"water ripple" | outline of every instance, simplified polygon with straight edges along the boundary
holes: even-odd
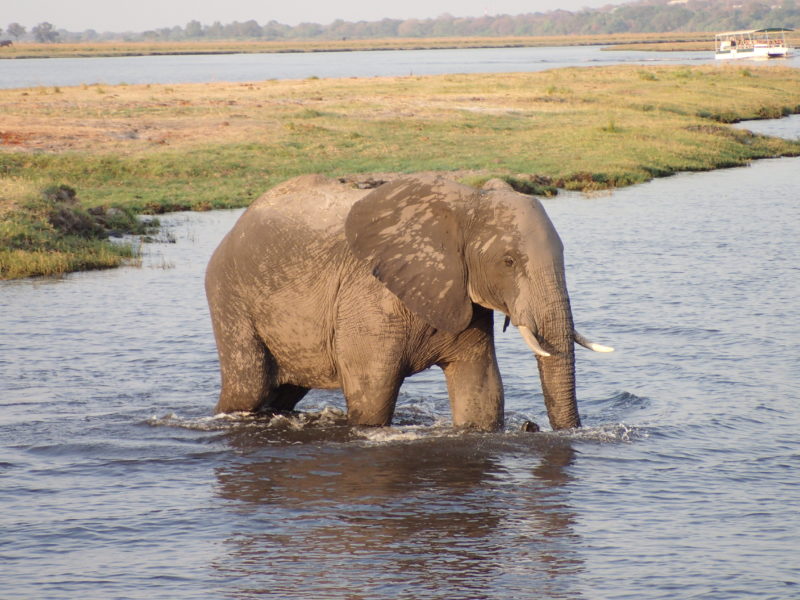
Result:
[[[156,249],[172,269],[135,268],[0,285],[0,556],[5,596],[17,598],[109,597],[132,598],[344,598],[357,594],[372,598],[636,598],[788,599],[796,596],[800,575],[796,562],[800,414],[795,343],[800,335],[800,307],[795,300],[800,248],[795,226],[798,159],[784,159],[721,172],[686,174],[593,198],[567,194],[544,202],[565,243],[576,323],[618,348],[612,355],[578,352],[577,377],[582,430],[521,432],[524,422],[548,423],[535,363],[519,336],[497,333],[497,353],[506,392],[506,428],[494,433],[453,430],[444,378],[437,368],[412,377],[402,386],[393,427],[364,429],[347,426],[342,393],[312,391],[294,414],[210,416],[219,388],[216,355],[202,288],[207,256],[241,211],[169,216],[177,242]]]

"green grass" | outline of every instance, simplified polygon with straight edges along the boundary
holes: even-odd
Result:
[[[92,86],[38,90],[0,90],[0,185],[24,187],[6,199],[0,192],[0,246],[5,254],[18,253],[10,223],[61,236],[42,220],[44,208],[34,201],[48,185],[64,184],[77,189],[82,211],[121,207],[135,214],[245,206],[274,184],[302,173],[316,172],[336,177],[375,173],[444,171],[475,184],[497,175],[523,191],[553,195],[557,188],[588,191],[635,184],[675,173],[744,165],[755,159],[800,154],[800,143],[752,134],[726,125],[737,120],[776,117],[800,112],[800,71],[773,65],[767,68],[712,65],[701,67],[652,67],[630,66],[555,70],[541,73],[286,81],[168,86],[110,86],[98,95]],[[46,260],[35,253],[52,250],[44,238],[32,234],[25,248],[36,262]],[[2,266],[3,278],[25,270]],[[39,214],[36,228],[29,221]]]
[[[31,185],[3,186],[0,196],[5,203],[14,203],[13,209],[0,214],[0,280],[34,276],[55,275],[73,271],[112,268],[136,258],[136,251],[130,243],[110,242],[109,235],[142,234],[148,232],[148,225],[137,219],[133,211],[126,208],[88,211],[78,203],[73,190],[66,186],[49,186],[37,192]]]

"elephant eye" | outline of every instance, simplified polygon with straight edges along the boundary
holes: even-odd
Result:
[[[513,267],[515,263],[514,259],[510,256],[505,256],[503,259],[503,263],[508,267]]]

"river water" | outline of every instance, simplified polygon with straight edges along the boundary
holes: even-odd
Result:
[[[222,81],[249,81],[273,79],[302,79],[310,77],[355,77],[429,75],[450,73],[525,72],[572,66],[594,66],[627,63],[652,64],[701,64],[715,61],[711,52],[652,52],[604,51],[600,45],[534,48],[499,48],[301,53],[164,56],[0,60],[0,88],[47,86],[65,86],[98,83],[110,84],[187,83]],[[795,58],[778,63],[794,63]]]
[[[787,599],[800,597],[800,474],[798,340],[800,336],[800,244],[797,195],[800,158],[760,161],[747,168],[681,175],[592,197],[569,193],[543,202],[565,241],[576,323],[586,333],[618,348],[612,355],[578,352],[579,403],[585,428],[568,434],[518,432],[525,418],[547,424],[533,358],[517,334],[497,330],[498,349],[507,397],[507,430],[493,435],[451,431],[444,379],[438,368],[408,379],[401,392],[395,427],[354,431],[342,425],[343,400],[338,392],[313,392],[299,405],[306,413],[293,419],[215,418],[210,415],[218,390],[217,360],[202,287],[205,261],[241,210],[165,216],[165,242],[147,245],[141,266],[0,284],[0,598],[208,599],[212,598],[381,599]],[[795,117],[776,122],[777,135],[800,136],[800,121]]]

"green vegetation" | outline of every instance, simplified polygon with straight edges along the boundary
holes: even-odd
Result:
[[[53,201],[41,199],[39,191],[55,184],[76,188],[80,202],[69,206],[96,218],[114,206],[128,214],[244,206],[273,185],[292,176],[312,172],[350,179],[381,177],[392,172],[443,171],[474,184],[498,176],[524,191],[553,195],[557,188],[588,191],[633,184],[687,170],[705,170],[746,164],[753,159],[800,154],[800,143],[748,133],[725,125],[735,121],[800,113],[800,71],[791,68],[720,65],[697,67],[635,67],[571,68],[538,73],[354,79],[320,79],[162,86],[104,86],[100,95],[97,86],[0,90],[0,243],[5,258],[15,251],[43,252],[57,247],[44,239],[44,234],[102,244],[83,216],[81,234],[65,233],[53,222]],[[23,271],[2,267],[2,277],[18,276]]]
[[[49,186],[36,193],[36,184],[20,180],[2,179],[0,190],[0,262],[0,280],[39,275],[53,275],[71,271],[110,268],[135,258],[136,252],[130,243],[109,242],[109,236],[120,236],[124,234],[145,234],[158,223],[146,223],[138,219],[132,210],[125,208],[96,208],[87,210],[80,205],[73,189],[66,185]]]

